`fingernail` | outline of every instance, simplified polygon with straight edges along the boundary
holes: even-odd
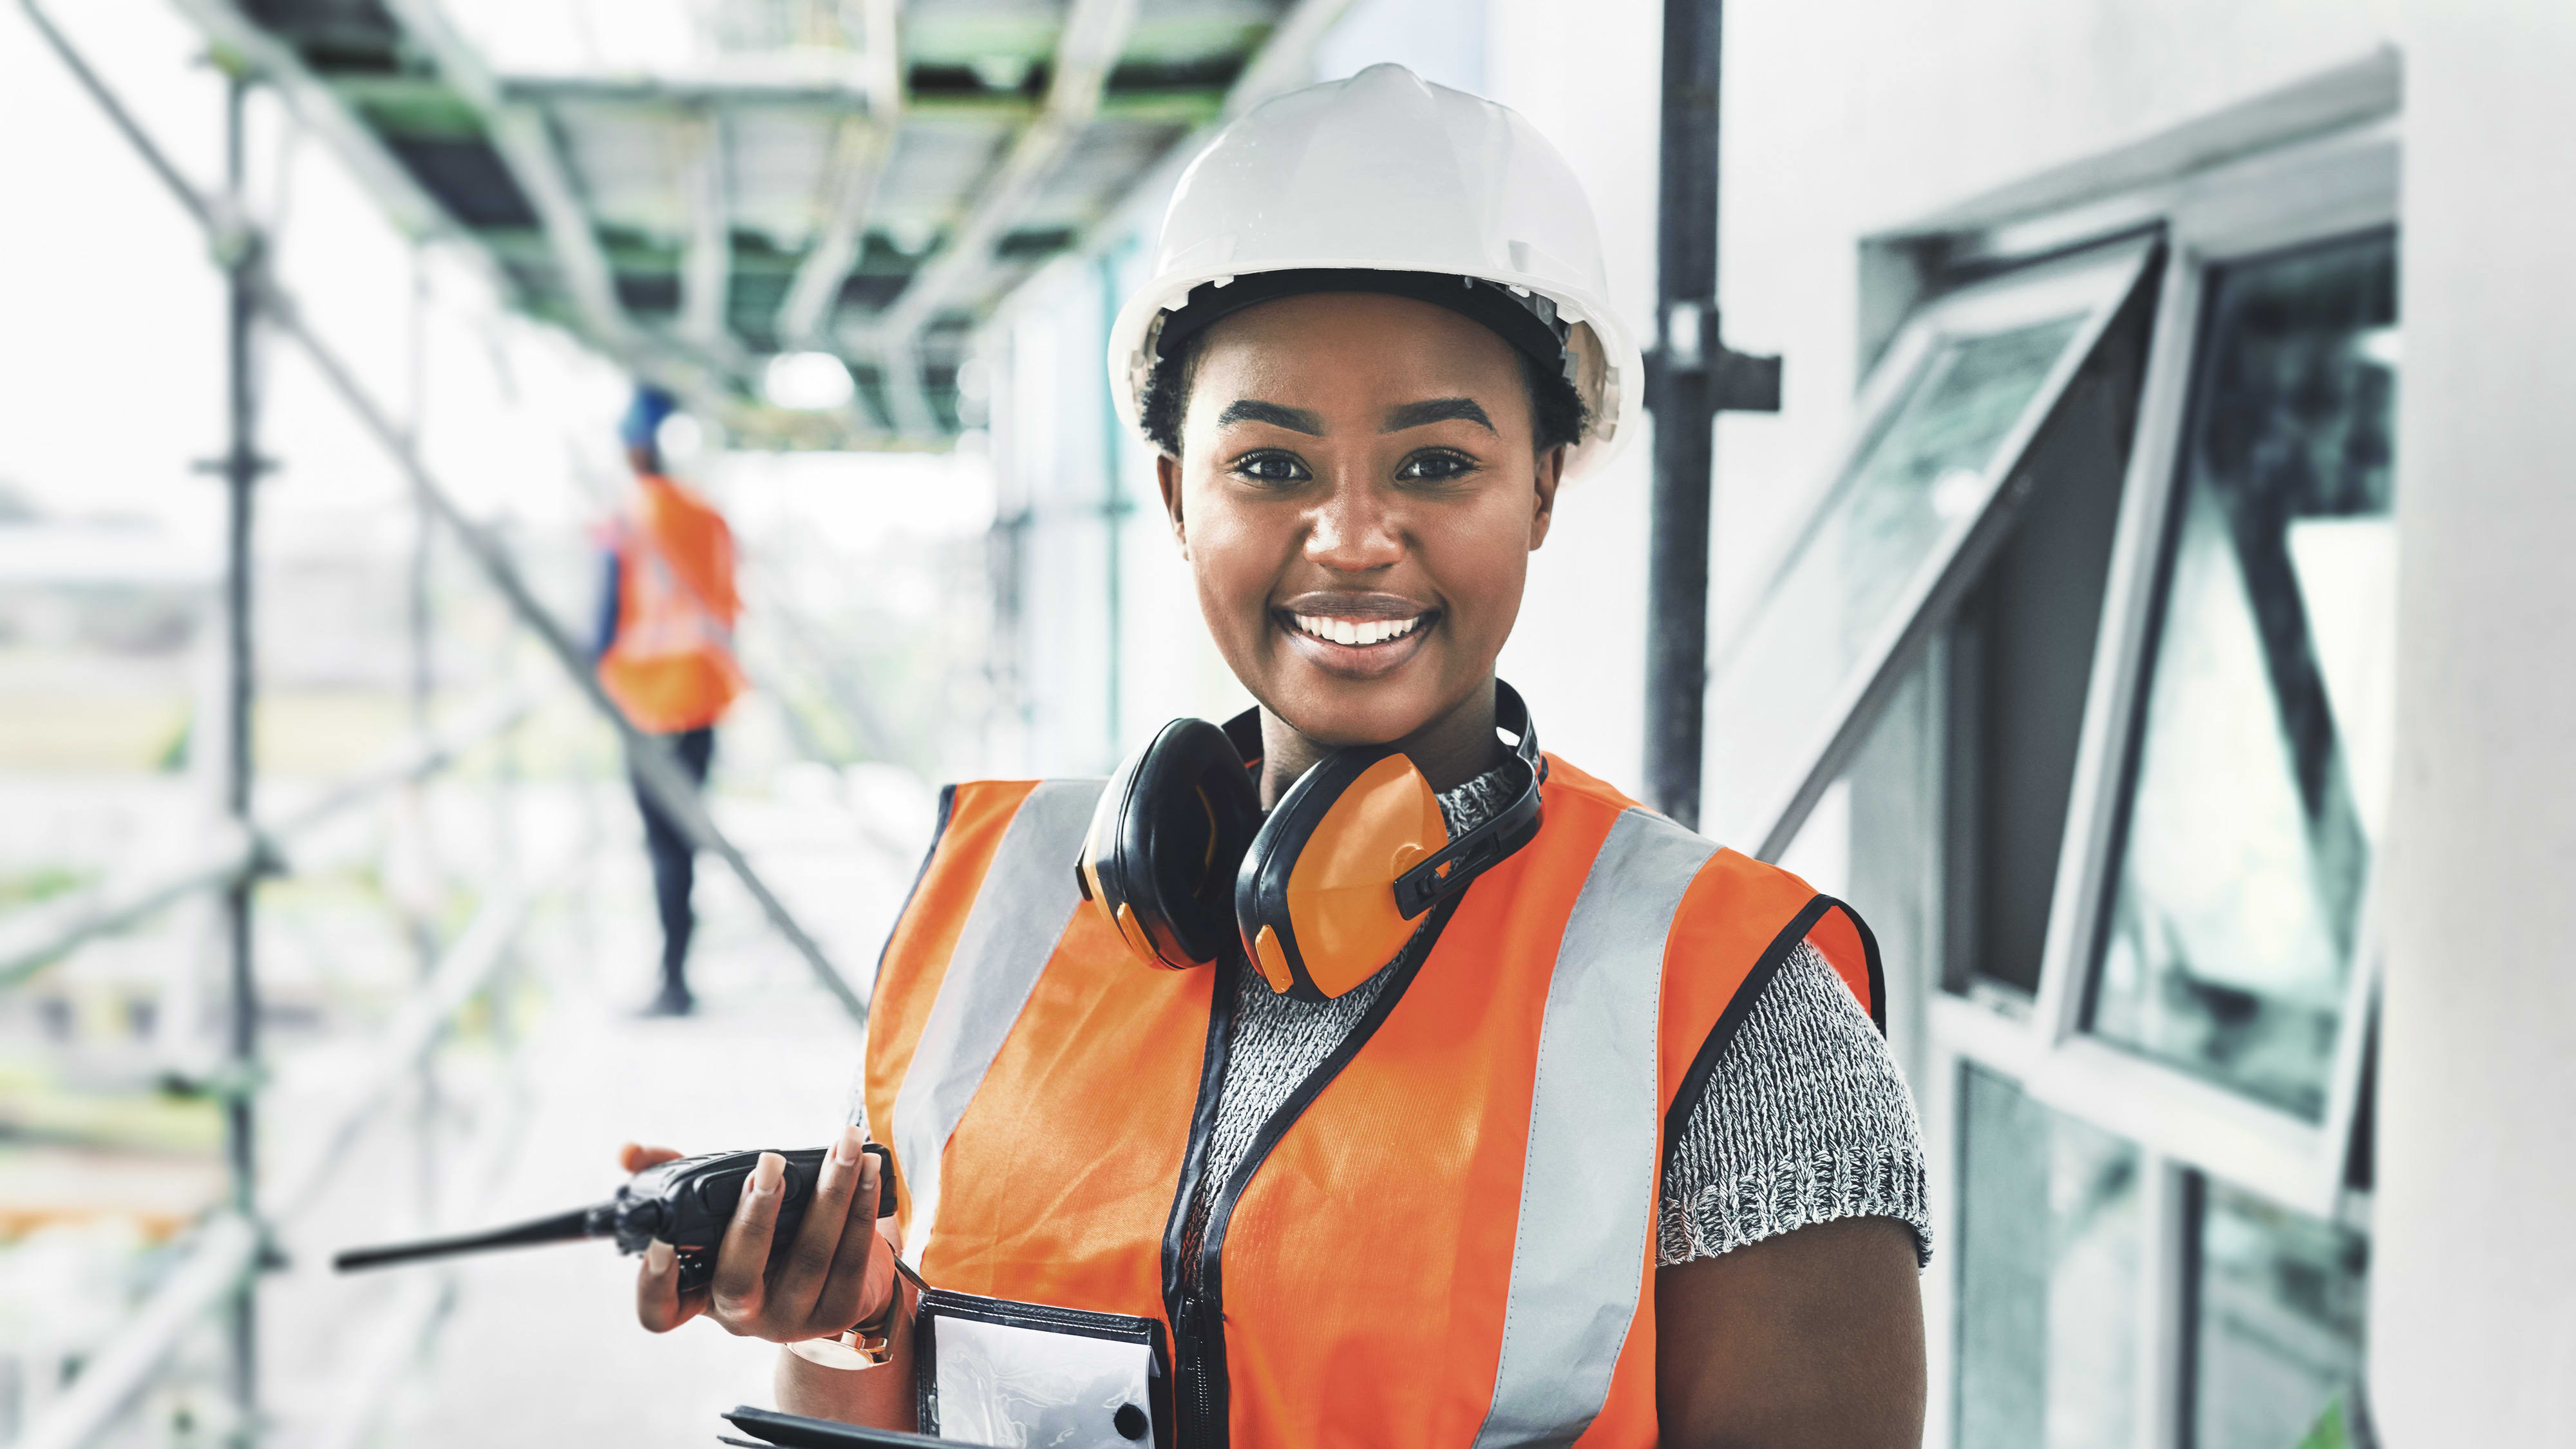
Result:
[[[871,1153],[866,1156],[860,1172],[860,1183],[863,1190],[873,1192],[877,1189],[881,1174],[881,1162]]]
[[[751,1178],[750,1187],[753,1193],[764,1194],[776,1192],[782,1183],[785,1164],[783,1156],[773,1152],[765,1152],[760,1155]]]
[[[650,1275],[659,1276],[669,1270],[677,1252],[672,1244],[657,1239],[650,1242],[644,1256],[645,1271]]]
[[[847,1167],[857,1162],[862,1155],[862,1136],[859,1128],[854,1125],[844,1126],[834,1145],[832,1156],[834,1161],[842,1167]]]

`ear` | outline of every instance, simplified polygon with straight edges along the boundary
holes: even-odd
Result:
[[[1568,446],[1559,445],[1537,456],[1534,473],[1534,506],[1529,547],[1534,552],[1542,546],[1551,526],[1554,500],[1562,480],[1564,467],[1569,453]]]
[[[1158,484],[1167,513],[1170,528],[1185,561],[1189,556],[1183,506],[1180,461],[1169,453],[1157,453],[1156,462]]]

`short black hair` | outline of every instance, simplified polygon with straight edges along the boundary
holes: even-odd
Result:
[[[1202,331],[1183,340],[1172,353],[1158,357],[1149,374],[1139,414],[1143,432],[1157,448],[1175,458],[1180,457],[1182,424],[1202,344],[1208,334]],[[1517,348],[1510,349],[1519,364],[1529,400],[1535,451],[1542,454],[1560,446],[1570,446],[1580,442],[1589,412],[1570,380]]]

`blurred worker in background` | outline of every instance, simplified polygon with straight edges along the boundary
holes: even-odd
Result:
[[[657,439],[660,427],[678,408],[668,392],[640,385],[620,427],[621,440],[638,484],[625,511],[606,529],[604,583],[595,651],[601,684],[637,730],[663,739],[694,783],[703,784],[711,762],[715,724],[745,685],[731,648],[738,611],[732,535],[723,517],[704,498],[665,475]],[[643,787],[636,782],[664,938],[659,992],[644,1010],[648,1016],[686,1016],[694,1007],[684,970],[692,931],[693,841]]]

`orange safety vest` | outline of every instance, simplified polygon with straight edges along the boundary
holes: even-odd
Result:
[[[740,608],[734,585],[734,547],[729,528],[716,509],[672,479],[645,474],[634,514],[614,527],[611,543],[619,560],[619,614],[614,640],[598,664],[600,682],[636,728],[651,733],[678,733],[714,723],[747,685],[732,652],[732,630]]]
[[[1147,970],[1077,897],[1073,867],[1101,782],[969,783],[944,796],[939,835],[880,962],[864,1072],[867,1115],[898,1164],[906,1258],[943,1289],[1159,1319],[1172,1337],[1178,1446],[1653,1444],[1657,1441],[1653,1284],[1662,1160],[1735,1028],[1796,942],[1813,942],[1875,1018],[1883,1011],[1877,949],[1856,914],[1788,873],[1720,848],[1551,757],[1540,831],[1463,894],[1410,975],[1390,982],[1346,1041],[1264,1128],[1210,1211],[1199,1302],[1182,1295],[1181,1226],[1203,1165],[1241,962],[1184,972]]]

